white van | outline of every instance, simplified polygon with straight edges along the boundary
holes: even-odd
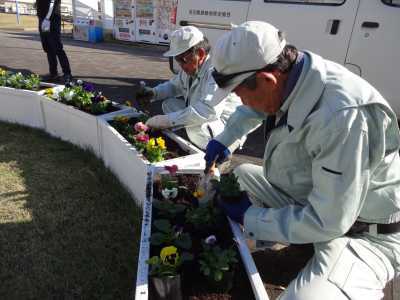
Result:
[[[203,31],[213,45],[219,36],[231,28],[231,24],[238,24],[250,20],[261,20],[269,22],[285,32],[289,42],[300,49],[307,49],[346,66],[350,70],[363,77],[378,89],[391,104],[400,118],[400,76],[396,73],[400,71],[400,0],[179,0],[177,12],[177,25],[191,25],[196,26]]]

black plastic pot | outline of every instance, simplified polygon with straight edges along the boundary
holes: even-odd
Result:
[[[210,291],[217,293],[226,293],[230,291],[232,289],[233,285],[234,274],[235,274],[234,270],[230,270],[230,271],[224,273],[224,275],[221,281],[215,281],[208,277],[204,276],[205,280]]]
[[[175,276],[161,277],[150,277],[150,285],[151,299],[158,300],[182,300],[181,279],[179,274]]]

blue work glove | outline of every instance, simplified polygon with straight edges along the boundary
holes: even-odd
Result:
[[[252,204],[249,199],[247,193],[243,193],[242,197],[238,202],[234,203],[229,203],[225,201],[221,200],[218,201],[218,205],[223,212],[223,213],[229,217],[234,221],[243,225],[244,219],[244,215],[247,210]]]
[[[214,162],[218,164],[220,164],[228,160],[231,154],[230,150],[225,146],[221,143],[214,139],[213,139],[211,140],[210,140],[206,147],[206,154],[204,158],[206,162],[206,166],[211,166]]]

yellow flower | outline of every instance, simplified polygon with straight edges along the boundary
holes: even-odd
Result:
[[[151,147],[155,147],[156,143],[155,139],[153,138],[151,138],[148,143],[148,145],[151,149]]]
[[[179,255],[177,251],[177,248],[173,246],[169,246],[165,247],[161,250],[160,255],[161,260],[165,265],[176,266],[179,260]]]
[[[6,71],[0,68],[0,76],[5,76],[6,75]]]
[[[125,116],[122,116],[118,115],[120,116],[115,116],[114,119],[116,121],[124,123],[128,123],[129,122],[129,118]]]
[[[193,195],[194,197],[199,198],[203,197],[205,193],[205,191],[199,188],[193,193]]]
[[[163,138],[162,137],[158,137],[157,139],[157,143],[160,148],[162,149],[166,149],[165,142]]]
[[[131,107],[132,105],[130,101],[125,101],[125,105]]]
[[[52,88],[49,88],[45,89],[45,95],[50,96],[54,95],[52,94],[54,93]]]

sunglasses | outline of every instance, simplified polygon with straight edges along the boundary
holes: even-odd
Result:
[[[180,64],[185,64],[189,63],[192,59],[192,56],[194,52],[193,49],[189,49],[188,51],[184,52],[184,53],[177,56],[175,56],[175,60]]]
[[[219,88],[224,88],[228,86],[230,81],[234,78],[240,75],[253,72],[259,71],[261,69],[256,69],[239,72],[230,74],[223,74],[219,72],[214,68],[213,72],[212,70],[212,75]]]

